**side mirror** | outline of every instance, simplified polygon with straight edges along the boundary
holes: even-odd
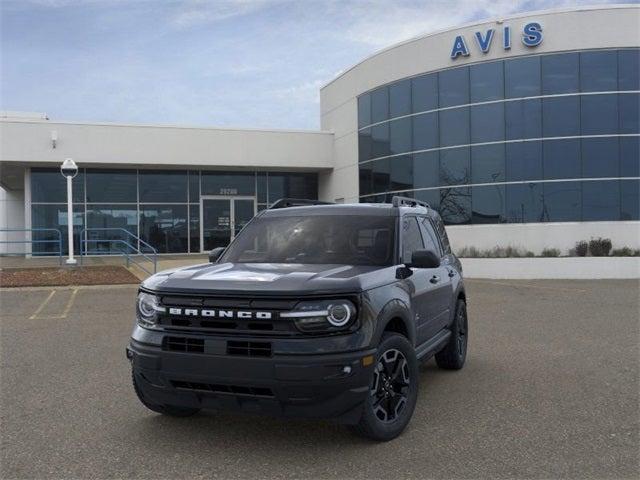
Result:
[[[226,249],[226,247],[219,247],[212,249],[209,253],[209,262],[212,263],[217,263],[218,260]]]
[[[440,266],[440,258],[434,251],[430,250],[417,250],[412,253],[411,263],[407,265],[407,267],[418,268],[436,268]]]

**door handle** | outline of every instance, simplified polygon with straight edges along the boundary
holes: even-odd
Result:
[[[433,275],[430,280],[430,283],[435,284],[439,282],[440,281],[440,277],[436,275]]]

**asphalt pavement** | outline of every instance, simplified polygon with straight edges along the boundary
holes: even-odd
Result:
[[[467,282],[470,323],[470,349],[465,368],[457,372],[439,371],[432,360],[421,366],[419,399],[411,425],[401,437],[389,443],[377,444],[352,435],[348,429],[327,421],[288,420],[224,413],[204,413],[185,419],[163,417],[143,408],[132,390],[125,348],[132,327],[136,287],[130,286],[51,289],[0,290],[1,346],[0,356],[1,478],[363,478],[639,478],[639,283],[635,281],[505,281],[471,280]]]

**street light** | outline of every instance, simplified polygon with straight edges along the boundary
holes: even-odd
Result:
[[[62,164],[60,169],[62,174],[66,179],[67,183],[67,208],[68,230],[68,237],[69,257],[66,261],[66,264],[71,265],[75,265],[77,262],[74,257],[73,234],[73,218],[72,199],[73,201],[72,192],[72,179],[78,174],[78,168],[73,159],[67,157]]]

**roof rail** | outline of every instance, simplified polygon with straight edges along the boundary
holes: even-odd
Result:
[[[395,207],[405,206],[412,207],[422,206],[428,209],[431,208],[429,204],[425,202],[407,197],[399,196],[392,196],[392,206]]]
[[[323,205],[330,205],[334,203],[330,202],[327,202],[315,200],[286,198],[281,198],[273,203],[268,209],[276,209],[294,207],[300,206]]]

